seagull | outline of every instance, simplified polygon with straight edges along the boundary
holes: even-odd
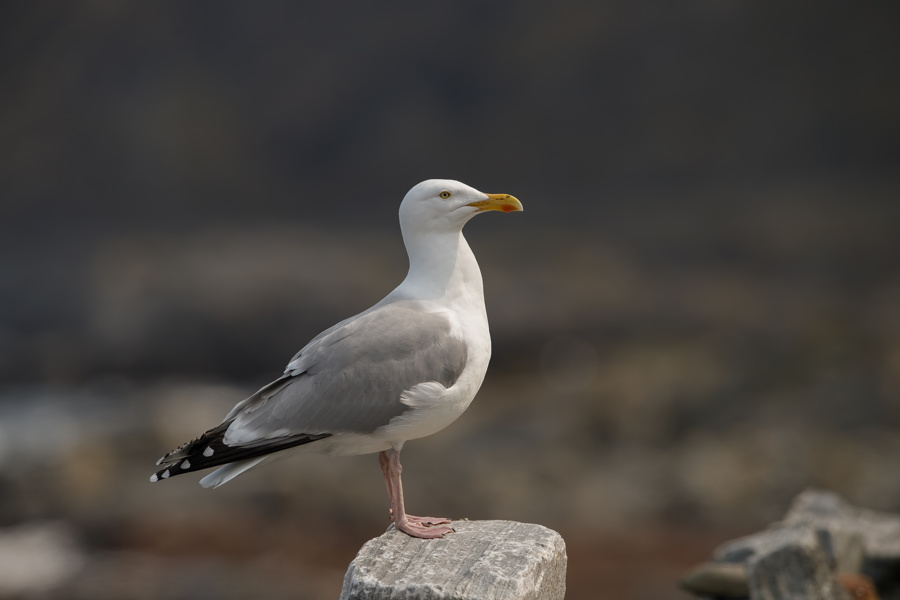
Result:
[[[162,457],[152,482],[199,470],[219,467],[199,481],[203,487],[217,487],[274,456],[289,450],[331,455],[378,454],[390,501],[389,513],[395,528],[417,538],[439,538],[452,531],[449,519],[411,516],[405,512],[401,478],[400,452],[406,441],[434,434],[455,421],[469,406],[483,382],[492,351],[480,269],[461,229],[475,215],[489,211],[511,212],[524,210],[519,200],[508,194],[486,194],[457,181],[433,179],[416,184],[405,196],[399,208],[400,228],[409,259],[409,272],[400,285],[372,307],[321,332],[290,360],[282,376],[235,406],[219,425]]]

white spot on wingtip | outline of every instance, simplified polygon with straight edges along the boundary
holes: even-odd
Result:
[[[190,464],[189,460],[186,459],[181,463],[180,468],[184,470],[185,469],[189,469],[191,465]]]
[[[158,480],[158,478],[156,474],[152,474],[150,478],[150,482],[157,482]]]
[[[214,452],[214,451],[211,446],[208,446],[203,452],[203,456],[208,458],[209,457],[213,456]]]
[[[161,478],[164,479],[168,478],[170,475],[170,473],[168,469],[162,473]]]
[[[165,457],[163,457],[156,461],[156,465],[160,465],[163,462],[164,458]]]

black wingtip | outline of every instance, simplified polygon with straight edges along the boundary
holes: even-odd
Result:
[[[214,465],[210,465],[194,468],[193,468],[189,458],[186,458],[176,463],[170,463],[164,468],[151,475],[150,481],[154,483],[173,476],[209,467]],[[162,459],[157,463],[158,464],[162,463]]]
[[[224,442],[225,425],[209,431],[198,438],[182,446],[161,458],[156,464],[164,466],[150,477],[151,483],[186,473],[206,469],[277,452],[316,441],[330,436],[332,434],[304,434],[273,439],[261,440],[238,446],[228,446]]]

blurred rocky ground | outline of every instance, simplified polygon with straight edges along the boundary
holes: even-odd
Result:
[[[294,457],[243,475],[220,490],[202,490],[191,474],[151,486],[148,479],[157,457],[219,421],[232,405],[271,379],[312,335],[382,298],[406,273],[395,210],[407,188],[427,177],[450,177],[522,199],[525,213],[482,217],[465,228],[483,270],[494,344],[492,366],[478,399],[455,425],[403,452],[410,511],[536,522],[560,531],[569,546],[569,598],[684,598],[674,585],[682,573],[723,541],[756,530],[783,514],[793,496],[808,486],[835,490],[857,506],[900,510],[900,261],[900,86],[895,75],[897,6],[846,7],[838,4],[529,2],[268,6],[223,2],[132,5],[94,1],[47,9],[34,2],[0,6],[0,566],[1,598],[337,598],[344,570],[360,546],[387,526],[386,495],[375,458]]]

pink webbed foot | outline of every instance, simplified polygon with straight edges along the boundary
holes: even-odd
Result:
[[[422,517],[417,517],[406,514],[406,518],[400,522],[395,522],[395,527],[399,530],[413,537],[428,539],[442,538],[445,535],[454,531],[450,525],[450,521],[444,518]]]
[[[428,539],[440,538],[454,530],[450,526],[450,520],[444,518],[411,516],[405,513],[401,480],[400,476],[402,469],[399,460],[399,450],[392,449],[379,453],[379,462],[382,468],[390,501],[389,513],[395,528],[413,537]]]

